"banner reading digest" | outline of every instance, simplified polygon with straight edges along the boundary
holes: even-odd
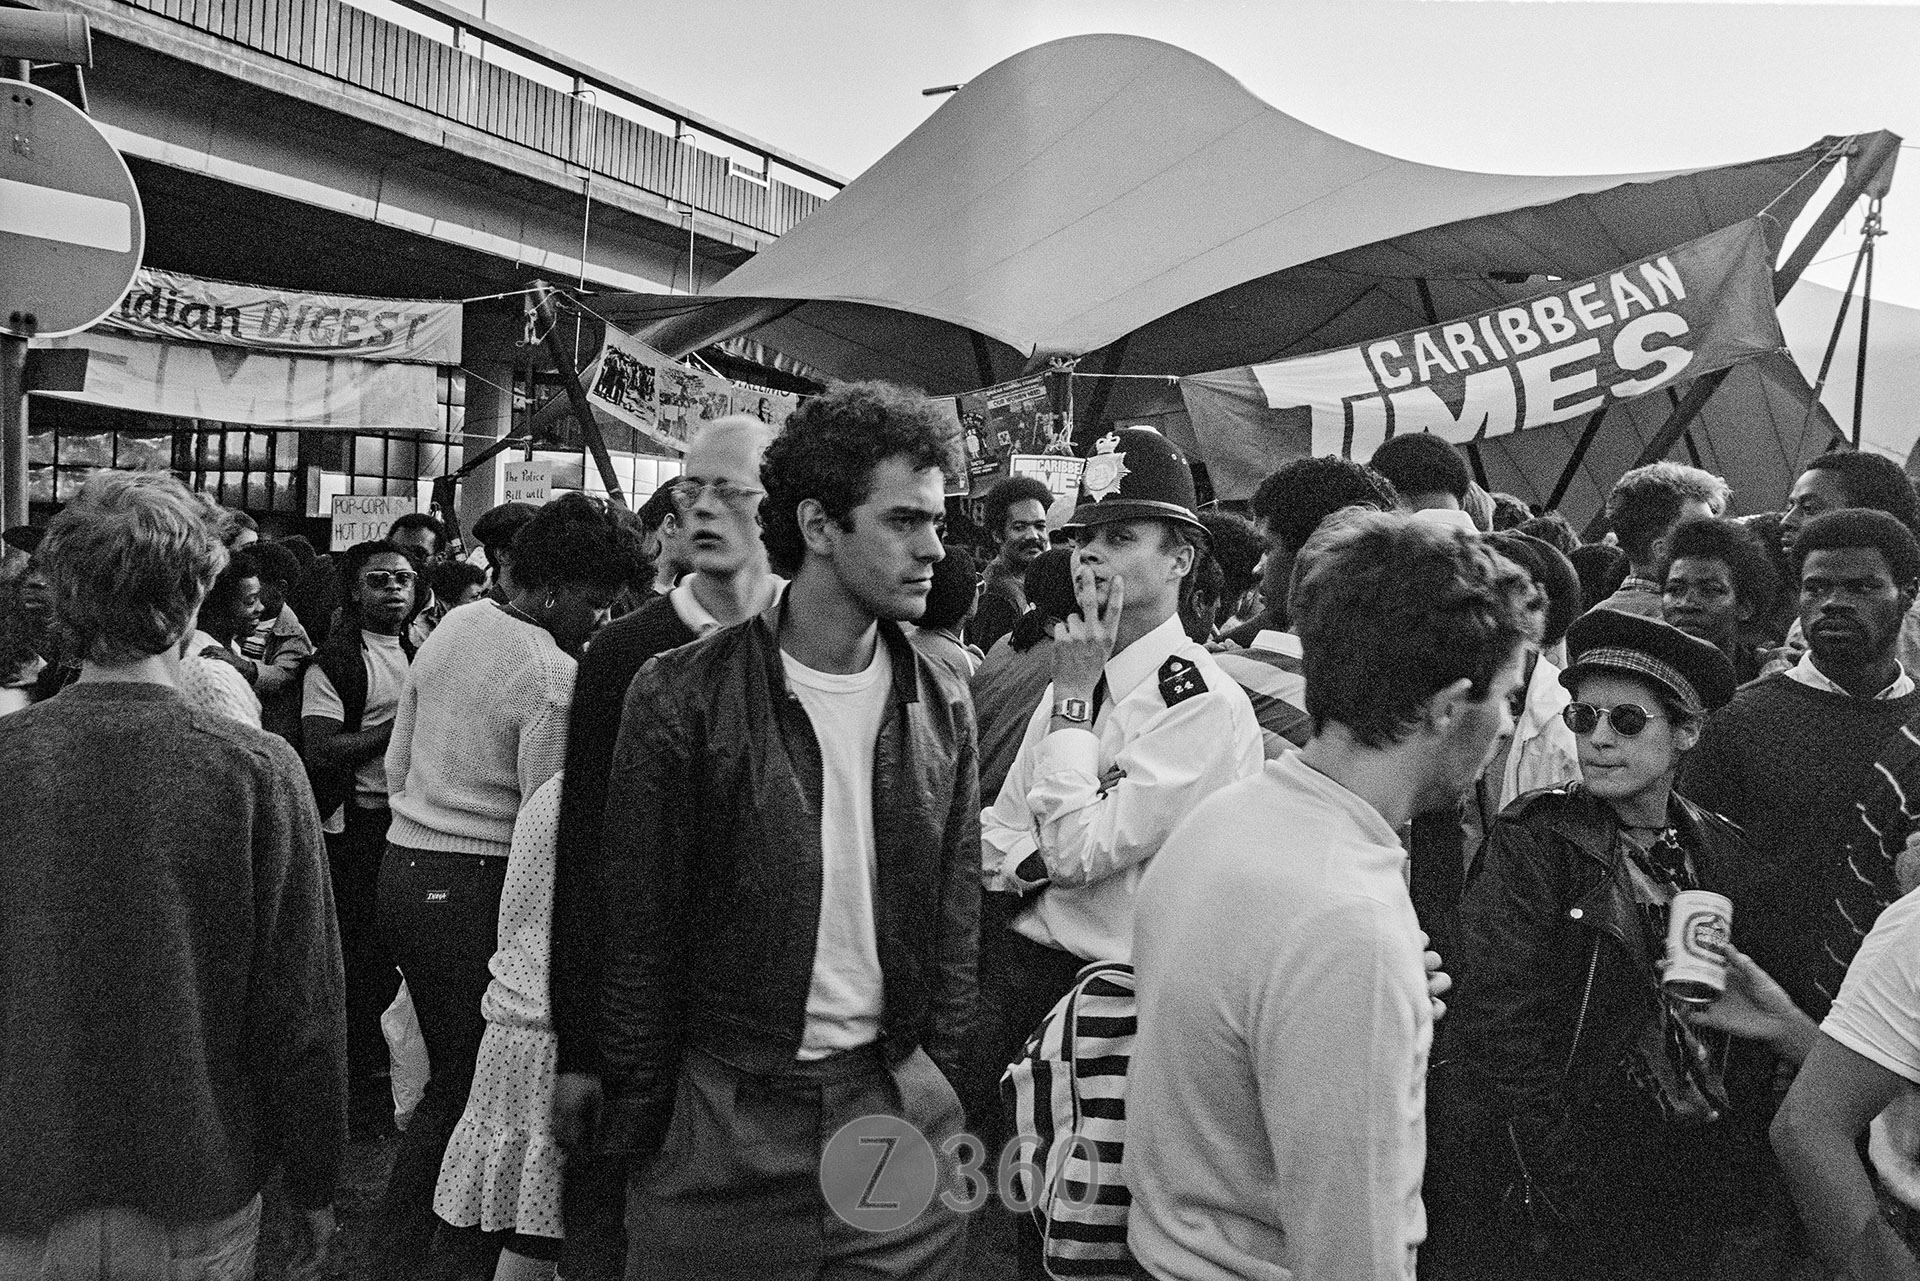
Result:
[[[1785,346],[1774,308],[1768,248],[1758,219],[1753,219],[1583,281],[1558,284],[1530,299],[1358,345],[1248,368],[1272,410],[1306,409],[1311,415],[1311,453],[1365,460],[1390,435],[1428,430],[1456,444],[1521,431],[1589,414],[1612,398],[1639,396]],[[1210,374],[1186,380],[1204,385]]]

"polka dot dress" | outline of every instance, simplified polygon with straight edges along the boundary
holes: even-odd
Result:
[[[558,1054],[547,993],[556,836],[562,779],[557,773],[523,804],[515,823],[499,917],[499,948],[491,961],[492,981],[481,1005],[487,1021],[467,1108],[449,1141],[433,1201],[436,1215],[452,1225],[554,1238],[562,1237],[561,1196],[563,1156],[549,1128]]]

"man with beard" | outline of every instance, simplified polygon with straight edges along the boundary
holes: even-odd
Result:
[[[1800,475],[1789,493],[1787,510],[1779,521],[1780,546],[1789,559],[1800,531],[1819,514],[1848,509],[1868,509],[1886,512],[1920,537],[1920,498],[1900,466],[1884,456],[1858,451],[1837,451],[1814,458]],[[1920,670],[1920,607],[1915,607],[1902,620],[1897,652],[1901,665],[1910,672]],[[1800,620],[1795,619],[1787,630],[1784,649],[1769,668],[1769,674],[1795,662],[1807,648]]]
[[[1426,1227],[1419,1193],[1425,1157],[1423,1087],[1436,1010],[1397,831],[1417,813],[1450,808],[1488,765],[1524,697],[1523,658],[1533,625],[1530,578],[1472,536],[1392,513],[1336,516],[1308,541],[1289,609],[1303,647],[1307,703],[1315,734],[1305,747],[1202,800],[1168,840],[1140,885],[1134,922],[1139,1022],[1127,1087],[1126,1169],[1133,1196],[1128,1239],[1137,1261],[1155,1278],[1278,1276],[1348,1279],[1409,1276]]]
[[[968,640],[984,654],[990,652],[994,643],[1009,632],[1028,606],[1022,579],[1027,568],[1048,546],[1048,508],[1053,500],[1050,489],[1036,478],[1025,476],[1004,479],[991,488],[986,499],[984,518],[986,529],[1000,541],[1000,551],[985,569],[983,594],[978,609],[968,628]]]
[[[1880,511],[1849,509],[1817,516],[1799,529],[1794,545],[1802,626],[1811,647],[1790,670],[1747,685],[1709,724],[1681,777],[1682,793],[1743,827],[1754,849],[1759,883],[1738,925],[1743,945],[1809,1015],[1823,1018],[1853,955],[1882,908],[1900,896],[1892,863],[1854,820],[1858,803],[1875,781],[1875,762],[1887,741],[1920,711],[1920,695],[1896,654],[1902,620],[1920,590],[1920,543],[1902,522]]]

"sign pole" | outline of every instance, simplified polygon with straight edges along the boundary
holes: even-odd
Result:
[[[26,461],[27,425],[27,406],[25,376],[28,340],[11,333],[0,334],[0,487],[0,528],[29,524]],[[26,318],[15,312],[14,321],[17,328]]]
[[[27,406],[25,382],[25,367],[28,339],[9,332],[0,332],[0,528],[29,524],[26,473]],[[0,76],[29,84],[33,65],[31,59],[0,58]],[[14,313],[14,329],[22,327],[20,321],[29,319]]]

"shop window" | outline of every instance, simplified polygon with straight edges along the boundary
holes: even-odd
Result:
[[[174,467],[174,435],[170,425],[180,420],[133,414],[100,406],[39,396],[31,402],[27,448],[29,502],[64,503],[76,495],[90,477],[100,470],[167,470]]]
[[[232,425],[201,422],[193,432],[191,485],[215,498],[223,506],[260,513],[299,514],[303,511],[299,466],[300,432],[289,430],[264,430]]]

